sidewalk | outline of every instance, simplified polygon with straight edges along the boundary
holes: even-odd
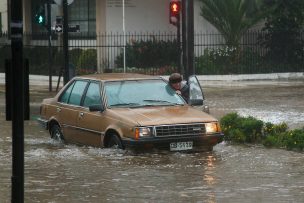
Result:
[[[198,75],[198,80],[205,86],[226,86],[259,85],[271,84],[276,85],[284,84],[284,82],[291,82],[291,80],[297,83],[304,83],[304,72],[299,72],[297,73],[275,73],[265,74],[231,75]],[[30,86],[37,86],[35,85],[44,86],[49,86],[49,76],[35,75],[30,75],[29,82],[30,80]],[[58,76],[52,76],[52,82],[53,88],[56,88],[58,80]],[[0,83],[1,85],[5,84],[5,74],[0,72]],[[60,85],[60,88],[63,84],[63,78],[61,78]],[[168,78],[168,76],[163,76],[164,78]]]
[[[48,86],[49,84],[49,76],[35,75],[31,75],[30,74],[29,79],[30,86]],[[58,77],[59,76],[52,76],[52,84],[53,88],[55,88],[57,87]],[[0,85],[4,85],[5,83],[5,75],[4,73],[0,73]],[[63,85],[63,79],[61,76],[61,79],[59,87],[62,87]]]

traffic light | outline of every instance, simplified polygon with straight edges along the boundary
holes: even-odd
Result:
[[[181,5],[180,1],[176,1],[177,0],[173,1],[170,1],[169,10],[170,8],[169,15],[169,20],[170,24],[172,24],[176,26],[180,23],[180,17]]]
[[[40,6],[37,10],[37,12],[35,14],[35,23],[36,23],[40,25],[45,26],[46,20],[45,10],[44,6]]]

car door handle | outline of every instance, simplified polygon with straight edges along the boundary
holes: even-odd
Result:
[[[82,112],[81,113],[80,111],[79,116],[81,119],[84,115],[84,113]]]
[[[61,108],[57,108],[57,112],[61,112]]]

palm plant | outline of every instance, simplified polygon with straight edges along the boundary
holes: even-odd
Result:
[[[240,39],[245,32],[254,25],[266,17],[266,16],[270,9],[262,9],[263,5],[263,0],[201,0],[202,4],[201,11],[201,16],[211,23],[223,36],[228,46],[237,47]]]

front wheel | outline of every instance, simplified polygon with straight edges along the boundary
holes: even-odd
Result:
[[[121,140],[118,135],[114,134],[110,135],[110,136],[108,144],[108,148],[120,149],[124,149],[124,147],[121,141]]]
[[[56,124],[52,126],[50,130],[50,134],[51,138],[55,140],[61,141],[65,140],[63,138],[63,133],[62,135],[61,128],[59,127],[60,126]]]

